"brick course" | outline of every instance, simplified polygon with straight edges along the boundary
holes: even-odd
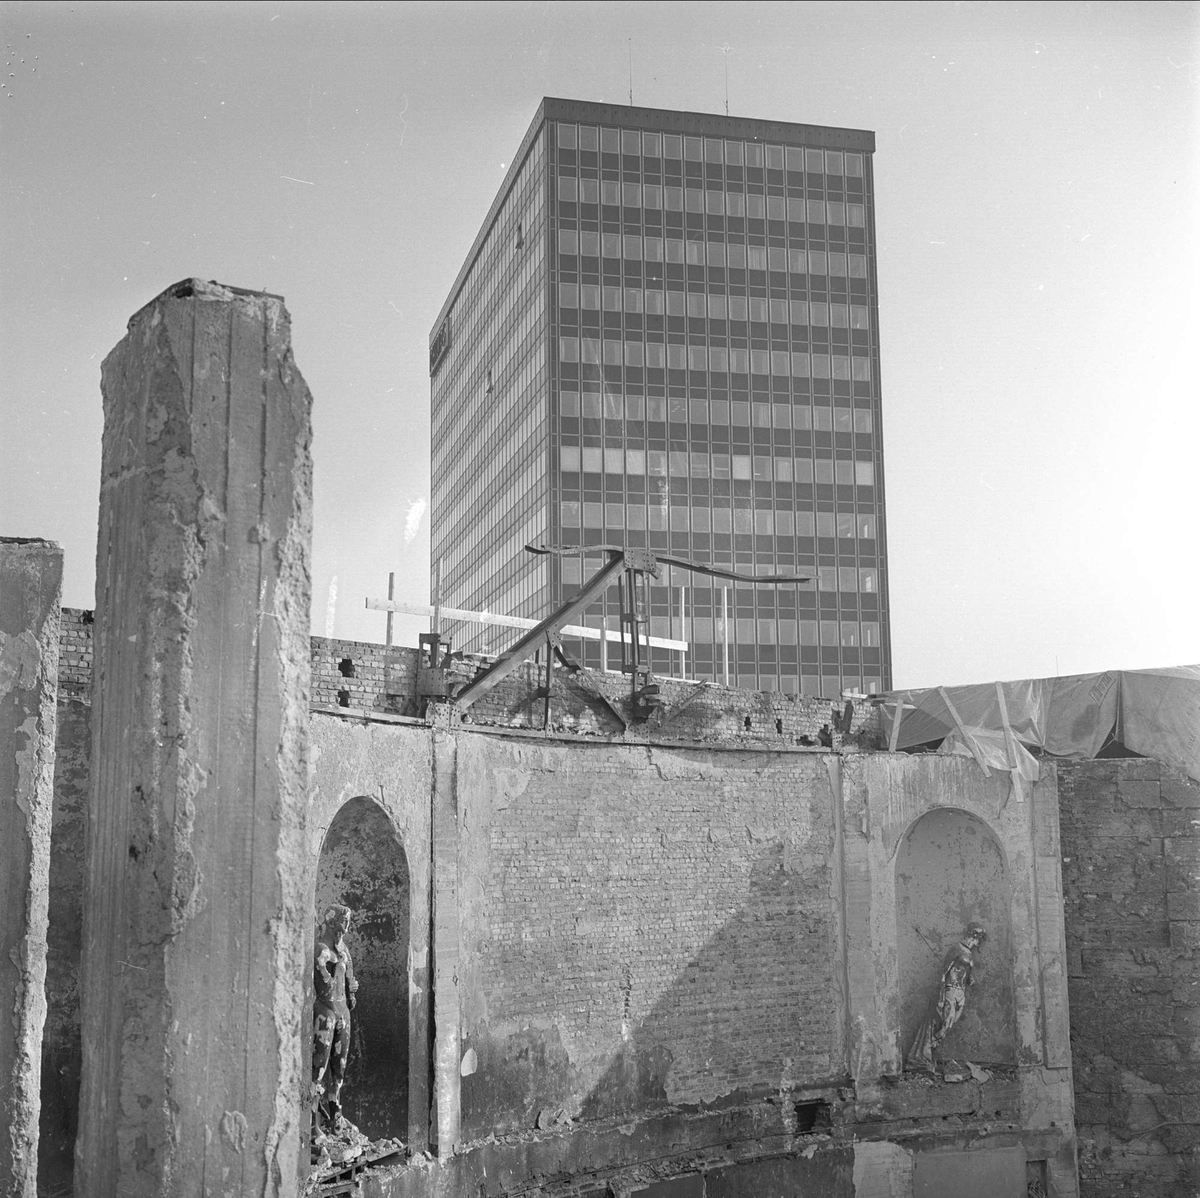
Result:
[[[1200,785],[1160,762],[1132,759],[1059,763],[1059,775],[1066,932],[1081,1192],[1086,1198],[1111,1198],[1136,1192],[1139,1198],[1166,1198],[1200,1191],[1200,908],[1197,899],[1200,874]]]
[[[581,744],[531,748],[500,738],[472,737],[459,742],[459,796],[464,878],[463,959],[468,965],[466,1009],[480,1014],[464,1022],[464,1047],[476,1047],[481,1070],[463,1082],[463,1131],[467,1138],[532,1126],[541,1107],[588,1119],[709,1100],[741,1090],[830,1081],[846,1073],[835,970],[839,955],[832,890],[835,828],[827,767],[822,757]]]

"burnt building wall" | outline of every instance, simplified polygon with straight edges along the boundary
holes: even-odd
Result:
[[[489,736],[463,736],[458,746],[462,1052],[474,1051],[474,1071],[462,1080],[462,1137],[469,1141],[555,1121],[590,1120],[704,1102],[774,1086],[835,1084],[846,1076],[840,949],[835,905],[836,830],[829,775],[822,757],[801,753],[721,752],[579,743],[542,746]]]
[[[555,671],[550,736],[544,736],[543,668],[525,666],[443,734],[401,714],[415,697],[415,650],[312,639],[314,726],[313,870],[325,832],[346,802],[367,796],[388,814],[409,873],[407,1142],[438,1148],[432,1055],[431,834],[437,734],[453,741],[452,768],[442,788],[455,794],[459,1008],[458,1151],[438,1158],[438,1181],[394,1178],[387,1193],[431,1193],[478,1176],[528,1176],[543,1164],[563,1193],[588,1185],[699,1184],[708,1192],[805,1162],[839,1177],[911,1178],[954,1166],[954,1143],[918,1138],[939,1126],[971,1141],[990,1112],[990,1135],[1017,1135],[1054,1072],[1016,1012],[1063,976],[1049,957],[1039,977],[1026,947],[1033,921],[989,939],[976,998],[1014,1021],[990,1048],[972,1011],[955,1032],[956,1049],[993,1076],[953,1088],[882,1082],[901,1054],[916,994],[898,954],[917,935],[903,919],[906,832],[931,811],[958,810],[983,821],[1001,842],[1004,882],[1021,899],[1019,825],[1031,821],[1041,869],[1061,852],[1075,1092],[1080,1128],[1081,1194],[1169,1194],[1195,1184],[1196,905],[1198,785],[1150,760],[1057,763],[1058,806],[1037,799],[1028,807],[964,762],[853,753],[874,735],[873,711],[856,705],[848,737],[832,725],[830,704],[671,682],[663,688],[671,718],[628,734],[629,744],[601,693],[620,700],[622,680],[592,675],[592,692]],[[77,1058],[78,880],[86,788],[90,624],[86,613],[63,612],[42,1119],[42,1173],[70,1149]],[[696,1171],[676,1160],[656,1174],[630,1160],[667,1142],[691,1145]],[[1060,1143],[1047,1127],[1014,1151],[1047,1176]],[[833,824],[830,760],[848,769],[840,833]],[[808,1095],[832,1126],[801,1134],[795,1106]],[[739,1164],[712,1146],[727,1132],[761,1147]],[[852,997],[848,1017],[826,998],[844,971]],[[777,1090],[784,1060],[796,1100],[771,1101],[764,1078]],[[632,1117],[644,1134],[638,1149],[611,1128]],[[817,945],[834,935],[833,967],[812,964]],[[1001,958],[1013,959],[1012,991],[995,990]],[[826,729],[834,752],[803,749]],[[931,974],[937,953],[929,948],[913,976]],[[811,1026],[817,1004],[836,1033]],[[1012,1044],[1015,1075],[995,1047]],[[854,927],[876,936],[860,953]],[[940,907],[949,932],[952,895]]]
[[[1148,759],[1067,762],[1059,766],[1070,997],[1081,1193],[1091,1198],[1110,1198],[1135,1192],[1142,1198],[1166,1198],[1200,1191],[1200,785],[1172,768]]]

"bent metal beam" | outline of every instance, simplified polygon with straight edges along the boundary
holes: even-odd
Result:
[[[280,297],[186,279],[141,308],[103,366],[104,427],[97,579],[93,729],[95,752],[88,840],[82,993],[83,1068],[75,1185],[79,1195],[297,1194],[300,1183],[303,1006],[308,914],[302,880],[307,769],[311,513],[310,394],[292,359],[288,315]]]

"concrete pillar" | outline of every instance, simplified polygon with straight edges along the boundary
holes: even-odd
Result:
[[[62,552],[56,544],[39,540],[0,539],[0,1121],[0,1193],[15,1198],[34,1198],[36,1188],[41,1049],[46,1010],[45,985],[49,871],[62,570]]]
[[[300,1187],[303,1003],[309,909],[303,881],[308,729],[311,502],[310,395],[292,360],[288,316],[280,298],[188,279],[163,293],[131,318],[127,334],[103,364],[104,429],[98,552],[93,707],[93,775],[89,818],[82,986],[83,1068],[75,1180],[77,1195],[297,1194]]]
[[[436,727],[433,734],[432,825],[433,925],[434,1113],[430,1139],[439,1158],[453,1156],[459,1143],[461,1127],[460,1083],[461,1051],[460,1026],[461,1018],[458,983],[460,969],[459,906],[459,837],[457,791],[457,746],[452,732]]]

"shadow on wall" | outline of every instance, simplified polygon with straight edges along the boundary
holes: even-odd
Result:
[[[571,949],[587,961],[582,974],[611,978],[611,999],[592,1005],[587,1019],[598,1049],[610,1062],[591,1086],[569,1056],[553,1020],[539,1028],[528,1027],[504,1040],[478,1044],[479,1068],[462,1086],[464,1133],[474,1135],[571,1118],[590,1120],[659,1109],[672,1103],[710,1101],[741,1088],[780,1084],[781,1075],[808,1083],[825,1082],[843,1072],[833,963],[837,960],[836,933],[829,902],[830,866],[778,843],[762,845],[752,863],[742,906],[722,923],[685,965],[659,987],[655,977],[667,942],[680,934],[670,910],[642,913],[635,936],[622,942],[627,954],[619,959],[611,943],[580,937]],[[648,1011],[642,1006],[647,989],[659,993]],[[594,903],[601,909],[607,897],[597,890]],[[655,933],[655,920],[663,920],[661,940]]]
[[[79,1014],[79,972],[81,959],[88,787],[91,750],[90,706],[78,700],[59,700],[50,866],[46,989],[47,1011],[42,1047],[38,1167],[38,1190],[44,1194],[71,1194],[82,1056]]]
[[[410,878],[406,854],[387,814],[372,798],[356,796],[337,812],[326,833],[319,858],[315,894],[315,919],[319,923],[328,905],[341,902],[353,911],[352,927],[346,938],[359,988],[352,1020],[351,1049],[342,1097],[345,1116],[372,1139],[388,1137],[408,1138],[408,944],[410,920]]]
[[[911,826],[898,847],[896,862],[896,912],[901,1008],[902,1051],[907,1051],[937,989],[943,956],[960,939],[971,920],[984,925],[988,938],[975,954],[974,985],[968,990],[965,1012],[936,1055],[943,1059],[969,1060],[981,1064],[1016,1064],[1016,1038],[1010,881],[1001,845],[985,823],[966,811],[946,808],[926,813]]]

